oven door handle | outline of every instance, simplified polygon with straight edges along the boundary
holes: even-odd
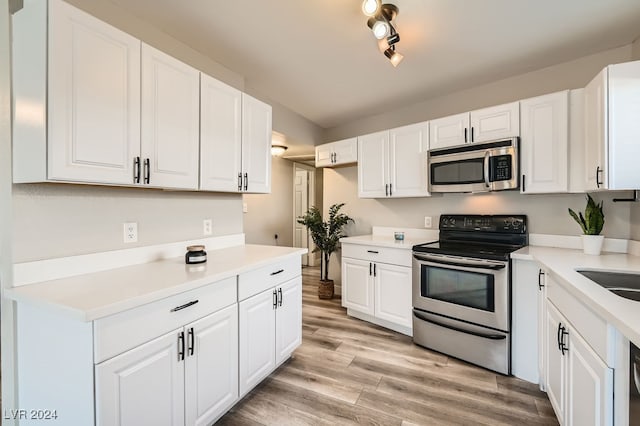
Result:
[[[479,269],[500,270],[505,268],[507,264],[501,263],[490,264],[480,263],[474,263],[458,262],[447,260],[445,260],[429,256],[425,256],[414,254],[414,258],[418,260],[447,265],[461,267],[465,267]]]
[[[413,315],[420,320],[439,326],[445,328],[455,331],[464,333],[487,339],[494,340],[502,340],[506,339],[506,335],[500,334],[487,334],[460,328],[447,324],[442,323],[428,318],[422,315],[417,311],[413,308]]]
[[[490,159],[491,151],[487,150],[484,155],[484,178],[485,184],[487,188],[490,188],[491,184],[490,183],[490,175],[489,177],[490,169]]]

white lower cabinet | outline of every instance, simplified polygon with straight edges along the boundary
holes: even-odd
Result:
[[[301,277],[299,276],[280,285],[263,291],[240,302],[239,307],[239,326],[240,338],[239,345],[240,359],[239,364],[240,396],[243,396],[270,374],[277,366],[287,359],[301,343],[302,339],[301,331],[302,313],[302,284]]]
[[[593,347],[598,347],[600,342],[590,342],[579,333],[578,328],[561,311],[553,302],[553,296],[550,292],[547,300],[545,326],[546,330],[545,355],[546,390],[559,422],[562,425],[582,426],[591,425],[613,425],[613,371],[596,351]],[[558,302],[570,316],[581,311],[581,307],[575,300],[559,298]],[[584,315],[576,317],[577,324],[590,324],[589,334],[598,333],[599,324]],[[547,286],[558,286],[547,276]]]
[[[238,333],[237,304],[226,308],[95,366],[97,425],[205,425],[210,424],[227,411],[238,398],[237,368],[238,360]]]
[[[343,243],[342,274],[342,305],[348,309],[348,314],[363,319],[408,335],[412,335],[412,283],[411,250],[389,249],[376,247],[352,245]],[[401,264],[381,262],[395,260]],[[361,258],[348,257],[360,254]]]

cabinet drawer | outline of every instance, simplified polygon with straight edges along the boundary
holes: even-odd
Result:
[[[411,267],[412,265],[412,250],[373,246],[354,244],[346,244],[342,243],[342,256],[352,258],[375,262],[386,263]]]
[[[559,310],[588,344],[608,366],[613,366],[614,357],[612,349],[614,336],[613,329],[608,326],[607,322],[592,311],[579,301],[559,284],[557,278],[547,271],[546,288],[547,286],[547,299],[556,306]]]
[[[301,262],[299,256],[292,256],[263,267],[238,275],[238,300],[240,301],[252,296],[272,287],[276,286],[301,274]]]
[[[153,339],[161,335],[237,302],[236,276],[203,287],[186,292],[94,321],[94,363],[96,364]],[[182,309],[174,310],[183,306]]]

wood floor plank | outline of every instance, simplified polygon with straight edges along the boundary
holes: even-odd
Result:
[[[411,337],[347,316],[339,297],[329,300],[317,299],[318,268],[303,268],[303,342],[294,355],[251,392],[220,420],[218,424],[247,426],[300,424],[373,425],[420,425],[477,424],[552,425],[557,421],[546,395],[533,385],[512,377],[503,376],[413,344]]]

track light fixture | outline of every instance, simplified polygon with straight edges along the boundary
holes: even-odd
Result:
[[[372,31],[375,37],[379,40],[379,44],[385,41],[388,47],[381,49],[386,57],[390,60],[391,64],[395,67],[402,61],[403,56],[395,51],[395,46],[400,40],[400,36],[392,23],[399,11],[398,7],[392,4],[381,4],[381,0],[364,0],[362,6],[363,13],[368,16],[367,25]]]

